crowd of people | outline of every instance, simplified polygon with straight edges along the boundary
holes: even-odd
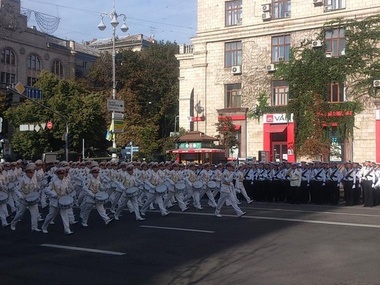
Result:
[[[202,210],[205,202],[214,209],[215,217],[222,217],[221,210],[224,205],[232,206],[238,218],[246,214],[239,206],[243,198],[246,203],[259,202],[274,202],[327,204],[336,205],[343,199],[346,205],[356,205],[362,203],[369,208],[380,203],[380,167],[375,163],[367,161],[362,164],[347,162],[343,164],[315,162],[287,163],[250,163],[237,165],[233,162],[215,165],[208,163],[203,164],[168,162],[154,163],[136,162],[131,163],[114,161],[102,162],[91,161],[75,162],[56,161],[50,164],[44,164],[41,159],[23,166],[22,161],[0,163],[0,219],[3,227],[9,226],[14,230],[28,208],[30,214],[32,231],[48,233],[48,228],[60,214],[65,234],[72,234],[72,225],[79,222],[72,208],[79,207],[79,217],[82,227],[87,227],[90,214],[94,208],[106,225],[115,220],[119,220],[123,213],[131,213],[139,221],[145,220],[146,212],[158,206],[161,216],[167,216],[171,207],[177,205],[182,212],[188,210],[191,204],[196,210]],[[41,208],[49,208],[47,216],[42,218]]]

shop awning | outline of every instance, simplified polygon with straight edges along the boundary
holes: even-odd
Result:
[[[223,149],[205,148],[201,148],[197,149],[174,149],[166,151],[166,153],[179,154],[204,153],[223,153],[226,151]]]
[[[287,127],[287,125],[285,124],[272,124],[267,131],[267,132],[274,133],[281,133],[285,131]]]

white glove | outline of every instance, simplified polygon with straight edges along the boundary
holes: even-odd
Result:
[[[355,187],[355,185],[353,185],[352,188],[353,190]]]

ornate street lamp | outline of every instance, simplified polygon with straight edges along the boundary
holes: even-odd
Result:
[[[108,16],[110,19],[110,23],[112,26],[113,31],[112,36],[112,99],[116,99],[116,50],[115,46],[116,36],[116,29],[119,24],[118,17],[123,17],[123,23],[121,27],[120,28],[122,32],[127,32],[129,29],[125,22],[127,18],[125,14],[117,14],[116,10],[115,9],[115,1],[113,1],[113,11],[110,13],[101,13],[101,20],[98,26],[99,30],[103,31],[107,28],[103,21],[105,16]],[[115,134],[113,134],[113,139],[112,148],[116,150],[116,139]],[[113,153],[111,157],[116,158],[116,153]],[[114,111],[112,115],[112,120],[114,120]]]

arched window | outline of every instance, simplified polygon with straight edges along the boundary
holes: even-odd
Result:
[[[61,61],[57,60],[56,59],[53,63],[52,69],[52,73],[56,74],[57,76],[61,78],[64,74],[63,73],[63,65]]]
[[[7,48],[1,52],[1,63],[9,65],[15,65],[16,63],[15,56],[14,52],[11,49]]]
[[[29,54],[27,61],[27,65],[28,69],[39,71],[41,70],[41,62],[39,57],[35,54],[31,54],[30,56]]]

